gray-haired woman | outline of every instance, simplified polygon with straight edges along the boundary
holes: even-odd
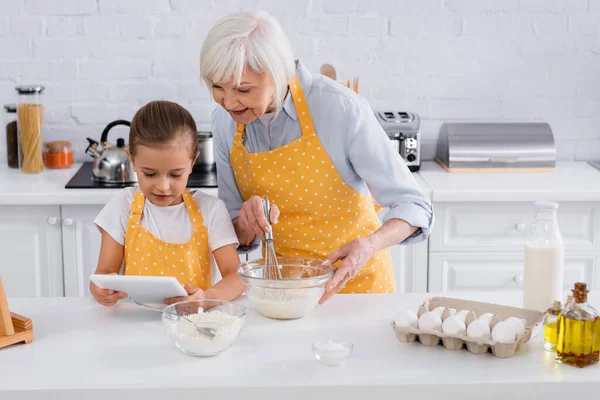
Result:
[[[327,259],[337,269],[321,301],[337,293],[384,293],[396,291],[395,282],[388,247],[396,243],[410,244],[425,240],[432,226],[433,214],[431,203],[419,188],[399,154],[395,152],[365,99],[337,82],[308,71],[301,62],[294,59],[290,44],[279,23],[266,12],[231,14],[217,22],[209,32],[202,46],[200,65],[201,75],[219,106],[213,113],[212,121],[218,176],[219,196],[228,208],[241,244],[248,244],[272,228],[277,254]],[[261,199],[265,195],[273,202],[270,218],[274,223],[271,228],[264,214]],[[382,226],[372,201],[389,209]]]

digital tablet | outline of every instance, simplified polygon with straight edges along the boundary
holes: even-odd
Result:
[[[92,274],[89,279],[101,288],[123,292],[137,301],[151,303],[163,303],[165,298],[183,296],[188,296],[187,292],[175,277],[155,276],[142,276],[120,275],[113,274],[107,275]]]

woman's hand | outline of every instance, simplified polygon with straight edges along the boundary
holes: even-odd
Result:
[[[168,305],[173,304],[179,302],[191,300],[201,300],[206,299],[206,292],[199,288],[186,284],[184,287],[189,296],[183,296],[167,298],[163,302]]]
[[[112,306],[116,304],[120,300],[127,298],[127,294],[122,292],[106,289],[102,289],[92,282],[90,282],[90,291],[92,295],[99,304],[106,306]]]
[[[235,221],[234,226],[241,245],[247,245],[251,243],[257,235],[262,238],[265,232],[270,232],[271,226],[268,222],[264,212],[263,201],[259,196],[251,196],[241,207],[237,221]],[[278,208],[272,202],[270,205],[270,219],[272,224],[276,224],[280,214]]]
[[[340,291],[346,284],[350,280],[356,276],[364,264],[374,256],[377,250],[376,246],[372,242],[369,238],[361,238],[352,241],[339,249],[329,254],[327,260],[322,265],[331,265],[339,260],[343,260],[340,266],[335,272],[333,276],[327,285],[326,290],[319,302],[321,304]]]

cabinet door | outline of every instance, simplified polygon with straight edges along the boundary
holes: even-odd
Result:
[[[412,293],[416,292],[421,293],[427,292],[427,260],[428,256],[427,251],[427,241],[412,245],[395,245],[390,247],[390,252],[396,280],[397,291],[401,293]]]
[[[2,259],[0,266],[0,273],[8,297],[49,297],[64,296],[61,241],[60,206],[0,206],[0,252]]]
[[[432,232],[430,242],[430,250],[444,252],[455,251],[459,252],[482,251],[521,251],[534,219],[535,211],[532,203],[465,202],[463,203],[439,203],[435,205],[436,223]],[[599,216],[600,205],[596,202],[561,202],[557,214],[559,228],[564,239],[565,246],[568,250],[577,252],[594,251],[600,247]]]
[[[390,253],[395,275],[397,291],[401,293],[422,292],[427,292],[427,276],[428,254],[428,242],[424,241],[413,245],[395,245],[390,247]],[[389,208],[384,208],[377,213],[381,220],[389,210]]]
[[[95,272],[97,265],[101,242],[101,234],[93,222],[93,220],[103,207],[95,205],[70,205],[62,207],[63,258],[64,259],[65,293],[66,297],[77,296],[89,296],[89,276]]]
[[[482,292],[522,290],[523,272],[523,255],[519,253],[431,253],[430,257],[429,282],[429,292],[467,292],[478,291]],[[564,279],[565,292],[572,289],[575,282],[587,282],[589,289],[594,289],[595,277],[595,258],[593,253],[587,254],[578,254],[565,254]]]

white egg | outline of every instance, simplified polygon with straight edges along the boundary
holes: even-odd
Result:
[[[467,336],[475,338],[490,338],[490,330],[489,323],[482,319],[476,319],[468,325],[467,330]]]
[[[415,312],[414,312],[410,310],[404,310],[395,320],[394,322],[396,326],[401,327],[410,327],[417,328],[418,324],[418,318]]]
[[[441,330],[442,322],[441,318],[437,313],[433,312],[427,312],[422,314],[418,321],[418,325],[419,329],[428,331],[433,330],[437,330],[437,331]]]
[[[445,307],[436,307],[435,309],[431,311],[431,312],[435,313],[441,318],[444,311],[445,311]]]
[[[526,322],[523,320],[519,318],[515,317],[510,317],[503,321],[509,324],[514,327],[517,337],[519,338],[525,334],[526,325],[525,327]]]
[[[488,326],[489,325],[492,318],[493,318],[494,314],[490,313],[484,313],[477,317],[478,320],[482,320],[487,322]]]
[[[460,335],[464,335],[466,331],[466,327],[465,322],[456,316],[448,316],[444,321],[442,325],[442,332],[446,334],[455,336]]]
[[[517,336],[515,328],[513,323],[505,321],[500,321],[502,322],[497,323],[492,330],[492,339],[497,342],[505,344],[513,343],[517,340]]]
[[[460,318],[464,323],[466,320],[467,315],[471,312],[468,310],[461,310],[457,312],[455,313],[457,314],[453,314],[458,318]]]

